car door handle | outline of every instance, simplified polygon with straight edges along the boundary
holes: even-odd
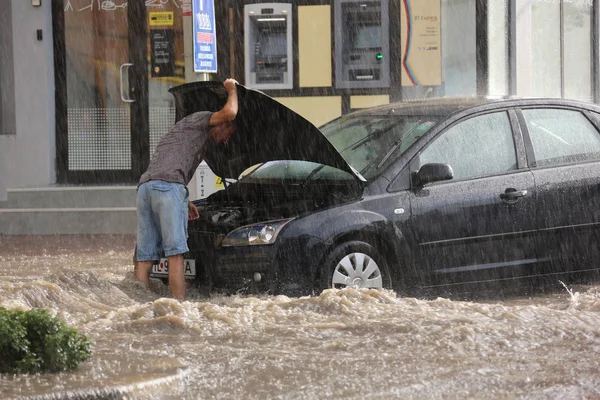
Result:
[[[515,201],[522,197],[526,196],[529,192],[526,190],[519,190],[512,188],[507,188],[504,193],[501,193],[500,196],[501,199],[507,201]]]

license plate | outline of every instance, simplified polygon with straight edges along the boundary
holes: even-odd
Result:
[[[151,274],[152,277],[164,278],[168,277],[168,258],[162,258],[158,264],[153,264]],[[191,259],[184,259],[184,266],[185,278],[191,279],[196,277],[196,269],[195,260]]]

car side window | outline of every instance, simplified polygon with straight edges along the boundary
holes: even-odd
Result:
[[[561,109],[523,109],[523,113],[531,140],[537,166],[543,166],[563,164],[587,161],[600,160],[600,135],[594,126],[581,112]]]
[[[510,121],[507,112],[496,112],[491,114],[480,115],[458,123],[444,132],[421,152],[419,160],[419,167],[428,163],[441,163],[448,164],[452,167],[455,180],[463,180],[499,174],[517,169],[517,160],[513,136]]]

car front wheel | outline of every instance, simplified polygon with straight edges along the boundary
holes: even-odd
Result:
[[[385,259],[374,247],[364,242],[358,241],[352,241],[337,246],[329,256],[323,266],[320,276],[320,285],[321,289],[336,288],[340,289],[345,287],[362,288],[388,289],[391,288],[391,279]]]

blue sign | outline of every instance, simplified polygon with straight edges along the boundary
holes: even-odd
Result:
[[[214,8],[214,0],[192,0],[193,17],[194,53],[194,72],[202,72],[213,73],[217,72],[217,56],[216,45],[217,47]]]

